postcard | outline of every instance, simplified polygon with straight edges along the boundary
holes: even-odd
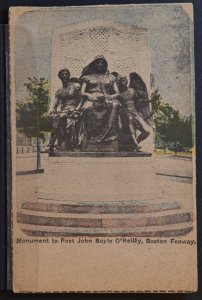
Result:
[[[12,275],[14,292],[139,293],[188,293],[197,291],[197,261],[195,171],[194,61],[193,46],[193,4],[167,4],[110,5],[55,7],[10,7],[10,80],[11,102],[12,170]]]

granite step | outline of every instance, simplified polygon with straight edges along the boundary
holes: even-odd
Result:
[[[164,238],[169,237],[184,236],[191,232],[193,228],[192,222],[185,224],[173,224],[165,226],[138,227],[116,228],[83,228],[65,227],[47,226],[33,225],[25,224],[21,224],[21,229],[27,236],[42,237],[83,237],[81,236],[88,237],[157,237]]]
[[[24,210],[23,212],[18,212],[17,219],[19,223],[28,224],[48,226],[69,227],[95,228],[114,228],[139,227],[156,226],[172,224],[187,223],[192,221],[192,214],[188,212],[171,213],[167,212],[163,215],[148,215],[143,214],[131,215],[129,216],[124,214],[122,217],[115,217],[111,214],[111,218],[105,218],[104,215],[97,215],[97,217],[89,217],[89,215],[79,215],[79,217],[74,215],[68,214],[68,216],[61,216],[58,214],[54,215],[42,214],[32,214],[28,211]]]
[[[181,205],[177,202],[159,202],[137,201],[133,200],[129,201],[124,201],[92,202],[82,202],[60,201],[38,199],[37,201],[31,202],[24,202],[22,205],[22,209],[26,209],[34,211],[39,211],[61,213],[67,213],[90,214],[123,214],[142,213],[164,211],[176,209],[180,209]]]
[[[108,236],[112,237],[119,236],[144,237],[164,237],[186,235],[192,230],[192,213],[186,210],[182,209],[180,204],[176,201],[171,202],[149,201],[139,201],[135,200],[127,201],[106,201],[88,202],[90,201],[79,202],[59,200],[39,199],[37,201],[31,202],[24,202],[20,210],[17,215],[18,222],[23,232],[29,236],[65,236],[69,237],[78,236],[100,237]]]

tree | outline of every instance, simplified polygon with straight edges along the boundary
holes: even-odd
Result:
[[[153,101],[152,105],[152,109],[155,113],[156,112],[160,109],[159,108],[161,105],[162,98],[160,94],[158,89],[155,88],[153,92],[151,94],[151,100]]]
[[[170,104],[163,102],[161,97],[157,89],[151,94],[151,98],[155,100],[153,105],[154,115],[154,120],[156,127],[156,144],[163,144],[164,152],[168,145],[173,147],[176,153],[181,146],[190,147],[192,146],[192,127],[191,116],[187,117],[181,116],[178,110],[174,109]]]
[[[33,77],[35,78],[28,78],[28,81],[24,85],[27,91],[27,96],[19,101],[17,101],[16,109],[17,119],[17,125],[18,131],[23,133],[29,137],[37,137],[37,169],[41,168],[40,167],[40,146],[39,139],[44,138],[43,131],[50,131],[51,122],[48,116],[48,109],[50,102],[50,82],[44,78],[39,78]]]
[[[191,115],[187,116],[182,118],[181,127],[180,143],[185,146],[191,148],[193,144],[193,137],[192,130],[193,132],[192,123],[192,119]]]

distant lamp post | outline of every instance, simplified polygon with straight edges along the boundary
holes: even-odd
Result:
[[[174,143],[175,155],[177,154],[177,141],[176,134],[178,129],[177,126],[176,118],[177,116],[176,112],[171,112],[170,115],[172,130],[172,138],[174,139]]]

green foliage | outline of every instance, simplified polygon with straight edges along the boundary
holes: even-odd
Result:
[[[173,145],[176,150],[179,146],[188,147],[192,147],[192,124],[191,115],[186,117],[180,115],[179,111],[174,109],[170,104],[163,102],[161,97],[157,89],[151,94],[151,99],[155,101],[153,105],[154,115],[154,120],[156,128],[156,144],[163,144],[164,147]]]
[[[151,94],[151,100],[153,100],[152,107],[152,108],[155,112],[158,111],[159,107],[161,104],[162,97],[161,96],[159,93],[158,89],[154,89],[154,90]]]
[[[27,82],[24,85],[27,91],[27,96],[19,101],[17,101],[16,109],[17,119],[17,127],[19,132],[23,132],[26,136],[31,137],[42,137],[41,131],[50,131],[51,123],[47,113],[50,102],[50,82],[44,78],[39,78],[33,77],[35,78],[28,78]]]

